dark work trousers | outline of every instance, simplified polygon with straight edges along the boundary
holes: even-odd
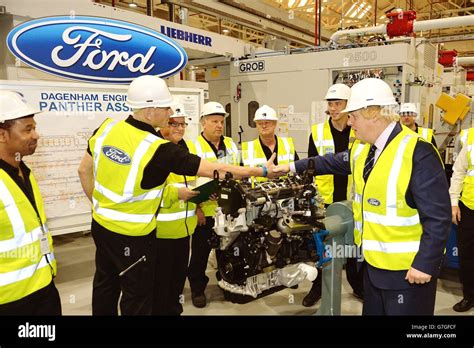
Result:
[[[61,303],[58,291],[53,281],[45,287],[19,300],[5,304],[0,305],[0,316],[8,316],[12,315],[27,316],[57,316],[61,315]]]
[[[146,236],[133,237],[105,231],[101,229],[94,229],[94,220],[92,226],[92,234],[96,247],[96,270],[93,282],[92,311],[93,315],[118,315],[117,307],[120,294],[122,292],[120,307],[122,315],[150,315],[152,311],[152,304],[155,264],[155,230]],[[146,260],[138,263],[121,276],[118,275],[139,260],[144,255]]]
[[[474,210],[470,209],[461,202],[459,202],[459,206],[461,213],[461,218],[458,227],[458,231],[457,238],[459,258],[460,267],[459,272],[460,280],[463,286],[463,292],[464,298],[474,299]]]
[[[206,224],[203,226],[197,226],[192,237],[191,252],[191,257],[188,270],[188,277],[190,284],[192,294],[198,294],[203,293],[209,280],[205,273],[211,248],[207,240],[212,236],[214,223],[214,217],[206,217]]]
[[[181,314],[183,310],[183,291],[187,273],[189,258],[189,242],[190,237],[176,239],[156,239],[156,247],[155,284],[153,303],[153,315],[171,315],[176,316]]]
[[[414,284],[410,287],[406,289],[396,290],[388,290],[375,287],[369,276],[368,267],[363,267],[364,279],[364,301],[362,315],[426,315],[432,316],[434,312],[437,283],[437,278],[432,278],[430,282],[423,284]]]
[[[346,278],[354,292],[359,295],[362,295],[364,290],[363,286],[364,274],[363,269],[365,265],[364,261],[359,262],[359,259],[355,257],[348,257],[346,260]]]

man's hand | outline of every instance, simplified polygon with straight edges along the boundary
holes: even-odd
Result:
[[[185,187],[180,187],[182,188],[178,188],[178,199],[184,201],[186,201],[198,195],[200,193],[197,191],[193,191]]]
[[[416,283],[417,284],[421,284],[428,283],[431,279],[431,275],[425,273],[415,269],[416,268],[411,267],[408,271],[405,278],[410,284]]]
[[[461,215],[460,208],[457,206],[452,206],[452,221],[454,225],[455,223],[457,226],[461,219]]]
[[[196,210],[196,214],[198,221],[198,226],[202,226],[206,224],[206,218],[201,208],[199,207],[197,207]]]
[[[267,169],[267,176],[265,177],[272,178],[274,178],[269,175],[271,174],[274,167],[275,167],[274,162],[274,160],[277,154],[273,152],[270,158],[266,163],[265,165]]]
[[[289,164],[284,164],[280,165],[274,166],[273,167],[271,172],[269,168],[269,170],[268,177],[273,178],[278,178],[278,177],[286,175],[290,170],[290,168]]]

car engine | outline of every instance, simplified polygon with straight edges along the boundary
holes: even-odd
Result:
[[[314,183],[313,169],[310,169],[301,175],[291,174],[285,178],[253,183],[247,180],[236,181],[229,172],[225,179],[219,182],[218,197],[218,207],[215,216],[214,234],[210,241],[211,247],[216,248],[219,286],[226,292],[252,298],[260,297],[287,287],[294,287],[305,279],[314,280],[318,274],[315,265],[319,258],[313,234],[324,229],[325,210],[323,201]]]

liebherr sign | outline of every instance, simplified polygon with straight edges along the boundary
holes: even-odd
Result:
[[[145,27],[126,22],[104,18],[79,16],[69,17],[62,16],[37,19],[23,23],[14,28],[8,35],[7,42],[8,47],[15,56],[26,64],[45,72],[67,78],[91,82],[128,84],[135,78],[142,75],[156,75],[164,78],[174,75],[184,68],[187,62],[187,55],[183,48],[171,38]]]

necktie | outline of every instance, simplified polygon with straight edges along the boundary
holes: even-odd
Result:
[[[370,148],[368,155],[365,162],[363,173],[363,177],[365,182],[366,182],[369,175],[373,167],[375,158],[375,153],[376,149],[377,149],[375,145],[372,145]]]

